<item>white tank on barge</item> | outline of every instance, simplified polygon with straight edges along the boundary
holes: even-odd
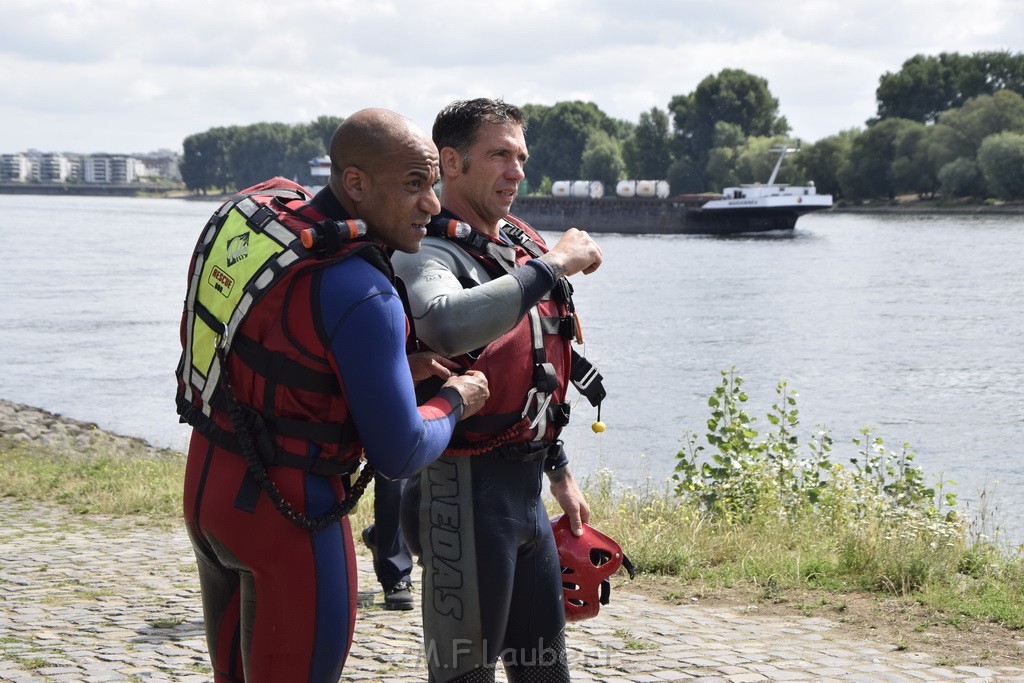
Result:
[[[602,182],[597,180],[561,180],[555,181],[552,185],[552,195],[556,197],[566,197],[580,199],[588,198],[591,199],[597,199],[604,196],[604,186]]]
[[[621,198],[640,197],[655,197],[663,199],[668,197],[670,193],[670,186],[666,180],[638,180],[629,179],[619,181],[616,186],[616,196]]]

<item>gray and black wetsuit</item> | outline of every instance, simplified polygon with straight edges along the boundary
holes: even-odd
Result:
[[[495,661],[502,661],[509,681],[569,681],[565,651],[563,591],[557,551],[542,498],[543,474],[564,467],[568,460],[560,447],[530,456],[517,456],[504,450],[469,456],[442,456],[409,481],[402,500],[402,527],[408,544],[422,567],[422,600],[425,652],[431,680],[437,683],[494,681]],[[417,254],[394,253],[395,272],[406,283],[417,336],[434,351],[452,358],[483,347],[509,330],[555,286],[554,274],[546,263],[533,259],[509,274],[495,276],[452,240],[427,236]],[[501,377],[488,377],[492,394],[502,389]]]

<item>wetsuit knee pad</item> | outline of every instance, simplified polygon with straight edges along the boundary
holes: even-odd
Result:
[[[452,679],[447,683],[494,683],[495,679],[495,670],[494,666],[487,666],[474,669],[454,679]],[[436,679],[430,676],[429,683],[436,683]]]
[[[519,652],[507,654],[504,660],[508,683],[569,683],[570,677],[565,642],[565,633],[563,629],[547,644],[539,643],[540,647],[532,652]]]

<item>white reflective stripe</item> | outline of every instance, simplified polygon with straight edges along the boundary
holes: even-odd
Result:
[[[297,239],[297,235],[277,220],[272,220],[262,228],[262,232],[286,248]],[[251,198],[247,197],[239,202],[237,206],[240,212],[249,220],[259,210],[262,205]]]
[[[256,278],[252,281],[251,285],[255,290],[260,291],[267,287],[274,280],[274,272],[269,268],[264,268]]]
[[[250,287],[260,292],[270,285],[273,281],[275,276],[274,269],[267,267],[268,263],[251,282]],[[286,269],[295,262],[299,260],[299,256],[293,251],[289,249],[280,253],[274,260],[276,264],[278,271],[282,271]]]
[[[230,349],[233,342],[233,338],[244,319],[248,314],[255,302],[255,298],[252,292],[246,292],[240,300],[226,326],[224,337],[221,345],[228,349]]]
[[[533,345],[534,350],[544,350],[543,334],[542,329],[541,318],[537,307],[535,305],[529,312],[531,323],[531,329]],[[536,356],[533,361],[536,362]]]
[[[222,218],[228,214],[234,206],[231,201],[227,201],[222,204],[218,209],[214,215],[219,218]],[[216,221],[216,223],[220,223],[220,221]]]
[[[250,197],[246,197],[242,199],[235,205],[242,214],[249,218],[250,218],[259,210],[260,204]]]
[[[277,258],[278,264],[283,268],[287,267],[300,259],[299,255],[295,252],[291,250],[288,250],[281,253]]]
[[[215,354],[211,367],[210,372],[205,385],[201,394],[201,402],[204,414],[210,415],[210,405],[212,400],[212,396],[219,384],[220,372],[221,369],[219,360]]]
[[[200,394],[202,394],[206,387],[207,379],[197,370],[193,368],[188,380],[200,390]],[[210,416],[212,411],[211,407],[208,402],[202,402],[200,408],[205,415]],[[219,361],[215,358],[214,363],[219,365]]]
[[[200,271],[196,270],[190,283],[185,304],[185,329],[184,336],[182,370],[185,375],[182,379],[184,386],[184,395],[190,403],[194,400],[193,383],[191,377],[194,373],[192,348],[195,320],[195,302],[200,275]],[[200,265],[203,259],[201,253],[197,258],[196,266]]]
[[[218,231],[221,221],[213,221],[207,228],[202,238],[203,249],[197,254],[192,278],[189,284],[185,306],[187,312],[186,321],[185,341],[183,350],[184,358],[183,368],[187,375],[192,373],[193,367],[192,345],[195,321],[195,306],[203,268],[205,261],[205,247],[211,243]],[[194,400],[193,381],[183,381],[184,387],[184,395],[191,404]]]
[[[210,227],[205,234],[200,244],[202,245],[204,252],[213,241],[217,233],[217,225],[221,224],[218,220],[218,223]]]
[[[280,244],[286,247],[297,239],[297,235],[277,221],[273,221],[264,226],[263,233],[269,236]]]
[[[190,382],[197,388],[201,390],[205,387],[206,381],[206,377],[200,372],[196,369],[192,367],[189,377]]]

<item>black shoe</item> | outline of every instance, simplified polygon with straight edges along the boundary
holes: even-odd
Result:
[[[373,561],[373,565],[375,569],[377,565],[375,535],[375,524],[370,524],[361,531],[361,538],[363,542],[368,548],[370,550]]]
[[[398,582],[389,589],[385,589],[384,602],[384,608],[388,610],[401,610],[403,611],[412,610],[414,606],[412,594],[412,583],[406,579]]]

